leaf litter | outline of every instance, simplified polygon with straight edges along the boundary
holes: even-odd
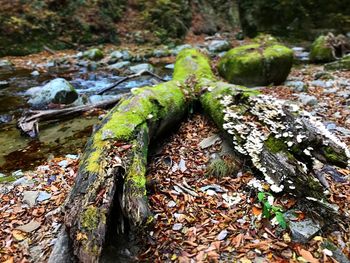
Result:
[[[306,244],[297,243],[292,240],[290,231],[262,217],[262,207],[258,200],[256,190],[247,184],[255,177],[251,171],[242,169],[224,177],[207,177],[206,170],[211,161],[211,157],[222,150],[222,140],[218,140],[212,145],[205,148],[201,147],[201,142],[207,138],[220,133],[214,124],[202,115],[194,115],[191,119],[181,125],[178,132],[165,141],[162,152],[149,163],[147,179],[156,182],[156,186],[149,195],[149,202],[154,215],[154,222],[148,228],[145,234],[144,252],[139,255],[139,262],[239,262],[243,263],[256,262],[337,262],[334,257],[324,246],[326,240],[339,247],[344,256],[350,257],[350,233],[349,224],[337,226],[337,230],[332,229],[320,232]],[[349,215],[350,187],[350,182],[334,182],[330,176],[325,176],[332,190],[329,201],[338,205],[342,214]],[[268,200],[285,211],[295,208],[297,202],[292,196],[280,195]],[[168,159],[177,164],[183,159],[186,163],[186,170],[176,169],[169,169]],[[303,211],[298,211],[297,220],[303,221],[306,216]],[[339,170],[349,176],[350,170]]]

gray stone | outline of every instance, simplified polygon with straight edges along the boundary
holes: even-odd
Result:
[[[73,260],[72,252],[70,249],[70,240],[68,235],[66,231],[63,229],[58,236],[56,240],[52,251],[48,260],[48,263],[53,263],[62,262],[69,263],[73,262],[72,258]]]
[[[66,168],[68,165],[68,161],[67,160],[63,160],[59,162],[58,165],[63,168]]]
[[[102,59],[104,57],[104,53],[99,49],[95,48],[87,50],[83,53],[83,57],[88,59],[96,61]]]
[[[173,70],[175,66],[174,64],[168,64],[164,67],[167,69],[169,69]]]
[[[315,236],[316,236],[321,229],[320,225],[314,222],[310,219],[306,219],[302,221],[289,221],[289,226],[292,234],[292,238],[294,242],[306,243]]]
[[[333,94],[338,93],[336,92],[340,89],[338,88],[332,88],[330,89],[324,89],[323,92],[325,94]]]
[[[299,94],[299,101],[305,105],[313,106],[317,104],[318,102],[317,98],[315,96],[304,94]]]
[[[340,97],[346,98],[344,99],[349,99],[350,97],[350,91],[341,91],[336,94]]]
[[[123,58],[123,54],[122,52],[117,50],[118,51],[113,51],[110,55],[110,57],[118,60]]]
[[[31,208],[32,207],[36,204],[36,200],[39,194],[39,192],[37,191],[24,191],[23,194],[23,202],[28,204]]]
[[[13,185],[14,186],[19,186],[17,185],[26,186],[34,185],[34,182],[31,180],[29,180],[25,177],[23,177],[18,179],[12,183]]]
[[[35,106],[42,106],[46,105],[50,103],[63,104],[69,104],[75,101],[78,97],[78,93],[69,82],[62,78],[59,78],[52,80],[48,83],[42,87],[37,87],[29,89],[26,94],[32,96],[27,102]]]
[[[17,170],[13,172],[12,171],[12,176],[19,177],[23,176],[25,174],[21,171],[23,170]]]
[[[0,81],[0,89],[6,88],[9,87],[9,82],[7,81]]]
[[[148,71],[153,72],[154,70],[153,66],[152,65],[147,63],[142,63],[144,64],[140,64],[133,66],[132,66],[129,68],[132,72],[137,73],[138,73],[145,70]]]
[[[0,60],[0,71],[10,71],[14,69],[13,66],[13,64],[8,60]]]
[[[231,43],[226,40],[212,40],[208,45],[208,50],[211,52],[216,52],[216,53],[229,50],[231,47]]]
[[[153,51],[152,56],[159,58],[164,57],[166,57],[170,55],[171,54],[169,50],[165,49],[157,49]]]
[[[38,197],[37,196],[37,201],[40,202],[45,201],[51,198],[51,194],[44,191],[40,191]]]
[[[307,90],[307,85],[302,81],[286,81],[284,84],[289,87],[292,87],[294,91],[303,92]]]
[[[183,45],[177,46],[172,50],[172,54],[174,55],[178,55],[180,51],[184,50],[185,49],[189,49],[193,47],[189,44],[185,44]]]
[[[113,64],[109,66],[108,67],[109,70],[119,70],[123,68],[125,68],[131,64],[129,61],[123,61],[121,62],[120,62]]]
[[[209,137],[202,140],[199,144],[200,148],[204,149],[209,147],[215,144],[216,142],[221,140],[220,136],[216,134],[214,135]]]
[[[36,70],[30,73],[32,76],[39,76],[40,75],[39,71]]]
[[[331,88],[333,86],[334,82],[335,81],[330,80],[326,81],[320,80],[313,80],[315,81],[311,81],[310,84],[310,85],[324,88]]]
[[[38,222],[34,220],[33,220],[27,224],[17,227],[15,228],[17,229],[24,232],[29,233],[34,231],[39,228],[41,224]]]
[[[79,159],[79,155],[70,154],[66,154],[68,155],[65,155],[65,157],[70,159],[75,160]]]

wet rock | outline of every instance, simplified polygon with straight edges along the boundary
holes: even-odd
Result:
[[[334,79],[333,75],[326,71],[318,71],[320,72],[315,72],[317,73],[313,74],[313,76],[317,81],[318,79],[327,80]]]
[[[182,52],[182,50],[191,48],[193,47],[189,44],[185,44],[183,45],[177,46],[172,50],[172,54],[174,55],[178,55],[181,50]]]
[[[317,98],[315,96],[304,94],[300,94],[298,95],[299,99],[299,100],[302,104],[312,106],[316,105],[318,102]]]
[[[169,50],[165,49],[156,49],[155,51],[154,49],[152,56],[159,58],[164,57],[166,57],[170,55],[172,53]]]
[[[319,63],[330,62],[335,60],[334,56],[333,55],[333,51],[329,44],[326,36],[319,36],[313,43],[311,47],[310,54],[310,61],[312,62]]]
[[[9,87],[9,82],[7,81],[0,81],[0,89],[3,89]]]
[[[302,62],[306,62],[309,61],[309,52],[306,52],[304,48],[302,47],[293,47],[292,49],[294,53],[294,57],[297,61],[298,60]]]
[[[326,70],[350,70],[350,55],[346,55],[348,56],[345,56],[341,59],[337,61],[330,63],[329,63],[324,66]]]
[[[97,102],[105,101],[113,99],[117,97],[116,95],[93,95],[89,97],[89,103],[94,104],[99,103]]]
[[[109,70],[118,70],[128,67],[131,63],[128,61],[124,61],[120,62],[113,64],[109,66],[108,67]]]
[[[121,60],[123,58],[123,54],[122,52],[117,50],[118,51],[113,51],[110,55],[110,59],[116,61]]]
[[[330,89],[327,89],[323,90],[323,93],[326,94],[336,94],[339,89],[340,88],[334,88]]]
[[[30,73],[33,77],[35,77],[40,75],[39,71],[36,70]]]
[[[36,200],[39,194],[39,192],[37,191],[24,191],[23,194],[23,202],[27,204],[31,207],[32,207],[36,204]]]
[[[173,70],[175,66],[174,64],[169,64],[164,67],[167,69]]]
[[[42,87],[37,87],[27,90],[26,94],[32,96],[27,102],[35,107],[48,105],[49,103],[62,104],[69,104],[75,101],[78,97],[78,93],[69,82],[62,78],[58,78],[51,81]]]
[[[8,60],[0,60],[0,72],[3,71],[12,71],[14,68],[12,63]]]
[[[22,177],[18,179],[11,184],[14,186],[19,186],[19,185],[23,186],[27,186],[34,185],[34,182],[31,180],[30,180],[25,177]]]
[[[11,122],[13,120],[13,116],[9,114],[3,114],[1,115],[0,116],[0,124]]]
[[[229,50],[231,47],[231,43],[226,40],[212,40],[208,45],[208,50],[211,52],[215,52],[215,53]]]
[[[65,157],[70,159],[75,160],[79,159],[79,155],[72,154],[69,154],[65,155]]]
[[[292,66],[293,60],[293,51],[286,47],[281,45],[273,45],[265,47],[260,44],[251,44],[232,49],[220,59],[218,69],[221,76],[231,83],[246,86],[264,86],[273,83],[276,85],[283,83],[286,79]]]
[[[91,49],[90,49],[84,52],[83,53],[83,57],[88,59],[91,60],[97,61],[98,60],[102,59],[104,56],[104,52],[103,54],[102,50],[95,48]]]
[[[140,64],[133,66],[132,65],[129,69],[134,73],[138,73],[145,70],[152,72],[154,71],[154,69],[152,65],[147,63],[142,63],[144,64]]]
[[[311,81],[310,84],[310,85],[318,87],[327,88],[329,88],[333,86],[334,82],[331,80],[327,81],[319,80],[313,80],[315,81]]]
[[[302,81],[287,81],[283,84],[289,87],[292,87],[294,91],[303,92],[307,91],[307,85]]]

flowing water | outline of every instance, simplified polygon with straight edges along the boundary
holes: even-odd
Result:
[[[26,170],[32,168],[53,156],[61,156],[66,154],[82,152],[87,139],[91,133],[93,125],[98,122],[98,116],[82,116],[54,122],[39,123],[40,134],[38,138],[32,139],[22,135],[16,127],[16,122],[23,112],[30,109],[25,92],[30,88],[37,86],[42,86],[50,80],[59,77],[64,77],[73,85],[82,97],[90,97],[97,93],[102,89],[117,81],[122,76],[117,76],[109,72],[103,71],[90,72],[85,68],[65,69],[50,71],[34,77],[29,70],[21,69],[17,69],[6,72],[0,72],[0,81],[6,81],[10,84],[5,88],[0,88],[0,172],[7,175],[16,170]],[[131,88],[154,84],[152,78],[146,76],[138,79],[131,80],[123,83],[112,91],[106,93],[106,95],[112,96],[129,91]],[[158,66],[156,72],[164,77],[169,78],[171,72],[160,70],[162,66]]]

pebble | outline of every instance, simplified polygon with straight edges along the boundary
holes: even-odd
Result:
[[[51,198],[51,194],[48,193],[44,191],[40,191],[38,197],[37,196],[37,201],[40,202],[45,201]]]
[[[299,101],[305,105],[313,106],[317,104],[318,102],[317,98],[315,96],[304,94],[299,94],[298,97],[299,97]]]
[[[181,223],[177,223],[175,224],[174,224],[172,229],[175,231],[181,230],[183,226]]]
[[[24,191],[23,194],[23,202],[28,204],[31,208],[32,207],[36,204],[36,200],[39,194],[39,192],[37,191]]]

